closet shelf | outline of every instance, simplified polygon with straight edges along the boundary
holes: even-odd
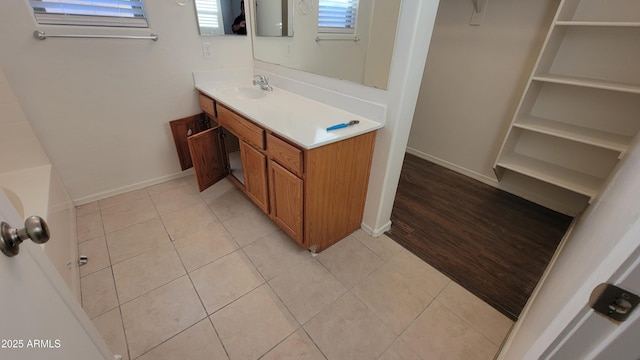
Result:
[[[640,94],[640,85],[635,84],[611,81],[607,81],[574,76],[550,74],[537,74],[532,77],[532,80],[546,82],[569,85],[587,87],[607,90],[632,93]]]
[[[519,118],[514,122],[513,126],[519,128],[541,133],[602,148],[621,152],[621,157],[626,152],[628,145],[633,139],[629,136],[625,136],[585,127],[561,122],[528,115],[527,117]]]
[[[592,200],[597,194],[603,182],[603,179],[543,161],[530,157],[515,153],[503,154],[496,165],[557,186],[587,196]]]
[[[494,169],[499,181],[509,173],[517,175],[508,179],[528,178],[565,192],[572,192],[585,201],[594,199],[627,151],[639,131],[640,81],[638,66],[640,55],[640,0],[562,0],[530,76],[494,165]],[[518,185],[539,193],[543,197],[554,197],[543,186],[530,186],[522,180]],[[582,211],[585,207],[575,207],[576,212]]]
[[[640,27],[640,22],[626,22],[604,21],[583,21],[563,20],[559,20],[555,22],[555,26],[576,26],[599,27]]]

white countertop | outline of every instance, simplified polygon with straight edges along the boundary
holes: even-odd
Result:
[[[235,94],[233,88],[257,88],[249,82],[197,81],[196,88],[200,91],[267,129],[272,131],[305,149],[311,149],[342,140],[382,128],[383,124],[325,104],[313,100],[276,87],[271,91],[266,92],[266,96],[256,99],[246,99]],[[359,120],[358,124],[342,129],[327,131],[326,128],[337,124],[349,122],[351,120]]]

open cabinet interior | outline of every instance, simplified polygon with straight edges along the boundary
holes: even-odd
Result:
[[[224,136],[225,141],[224,143],[228,154],[229,170],[230,174],[242,184],[245,184],[243,169],[240,150],[240,142],[238,138],[233,134],[227,131]]]

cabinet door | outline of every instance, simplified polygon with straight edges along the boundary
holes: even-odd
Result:
[[[268,188],[267,181],[267,163],[266,156],[255,149],[244,141],[240,141],[240,151],[244,178],[245,192],[265,213],[269,214]]]
[[[228,169],[220,136],[221,127],[215,127],[191,136],[188,139],[189,150],[193,164],[199,189],[201,192],[228,175]]]
[[[303,180],[299,178],[275,162],[269,160],[269,175],[271,210],[271,214],[275,223],[281,228],[291,237],[304,247],[303,236]]]
[[[199,114],[176,120],[170,121],[170,126],[182,170],[185,170],[193,166],[191,159],[187,140],[189,136],[200,132],[208,127]]]

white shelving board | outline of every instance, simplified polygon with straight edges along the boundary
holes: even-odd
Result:
[[[620,135],[560,122],[537,117],[529,116],[529,117],[518,119],[512,126],[529,130],[566,139],[603,148],[625,153],[632,138],[627,136]]]
[[[535,65],[494,165],[499,179],[511,172],[584,196],[591,201],[596,197],[619,160],[623,158],[629,145],[640,131],[640,44],[640,0],[562,0]]]
[[[558,26],[574,26],[605,27],[640,27],[640,22],[621,22],[599,21],[585,21],[559,20],[554,23]]]
[[[602,184],[602,180],[595,177],[530,157],[515,153],[511,153],[502,157],[498,163],[499,166],[544,181],[589,197],[591,199],[595,198]]]
[[[640,94],[640,86],[632,84],[620,82],[598,80],[566,75],[546,74],[541,74],[532,76],[532,80],[569,85],[587,87],[608,90]]]

